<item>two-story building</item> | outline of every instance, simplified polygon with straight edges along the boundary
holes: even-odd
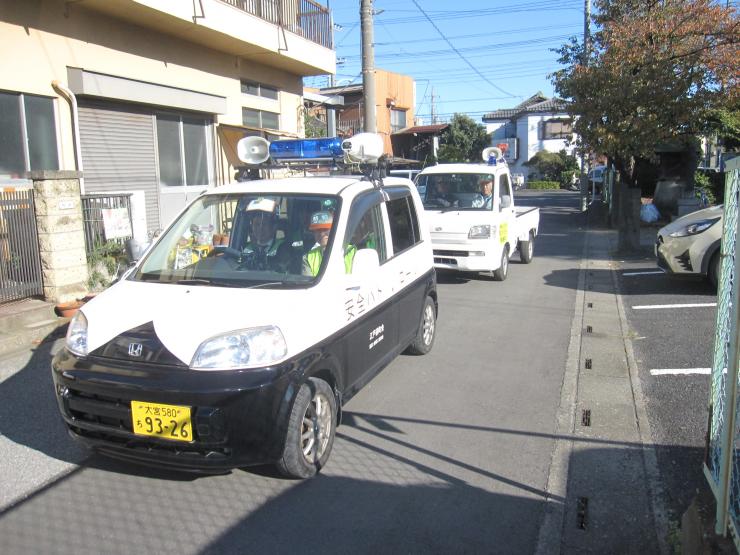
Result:
[[[564,149],[571,155],[575,151],[575,135],[572,129],[572,119],[566,109],[566,102],[558,98],[549,98],[539,92],[511,109],[501,109],[484,115],[482,119],[486,126],[486,132],[492,135],[492,145],[507,144],[505,157],[513,173],[521,173],[525,176],[529,176],[529,169],[523,164],[529,161],[539,151],[559,152]]]
[[[83,193],[142,191],[145,197],[147,230],[163,229],[188,201],[208,187],[233,180],[236,165],[235,144],[244,135],[297,137],[303,135],[302,77],[335,72],[330,12],[314,0],[34,0],[0,0],[0,167],[0,181],[11,184],[33,170],[81,170]]]

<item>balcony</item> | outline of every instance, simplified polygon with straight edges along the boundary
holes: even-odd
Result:
[[[313,0],[199,0],[194,2],[165,0],[85,0],[82,6],[120,19],[214,49],[236,55],[245,60],[286,70],[302,76],[335,73],[335,59],[330,10]]]

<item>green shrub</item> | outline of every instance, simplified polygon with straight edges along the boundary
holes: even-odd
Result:
[[[714,205],[716,202],[716,198],[713,186],[709,177],[705,172],[696,171],[694,176],[695,182],[695,190],[697,197],[701,198],[702,192],[705,194],[709,205]]]
[[[116,279],[119,269],[127,266],[129,262],[125,247],[123,244],[112,240],[101,244],[96,244],[92,251],[87,254],[87,261],[89,276],[87,284],[91,291],[101,290],[107,287]]]
[[[527,181],[527,189],[560,189],[560,183],[556,181]]]

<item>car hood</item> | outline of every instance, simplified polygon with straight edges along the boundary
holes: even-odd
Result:
[[[696,211],[678,218],[662,228],[657,233],[664,236],[684,228],[687,226],[699,221],[723,216],[723,204]]]
[[[445,211],[431,210],[425,210],[425,214],[431,233],[451,233],[455,234],[460,233],[468,234],[472,225],[483,225],[490,224],[490,214],[486,212],[481,211],[449,210]]]
[[[288,346],[288,356],[301,351],[319,340],[316,336],[324,326],[317,319],[321,319],[322,309],[313,306],[318,296],[309,294],[307,289],[294,290],[246,289],[121,281],[97,296],[80,309],[88,321],[88,348],[90,353],[123,333],[150,323],[158,339],[174,356],[186,365],[190,363],[197,349],[204,340],[235,330],[270,325],[279,326]]]

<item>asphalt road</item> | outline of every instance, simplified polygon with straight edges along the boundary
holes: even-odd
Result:
[[[4,510],[0,514],[0,552],[120,553],[143,552],[210,553],[235,552],[278,553],[419,553],[482,552],[533,553],[544,514],[544,499],[574,307],[585,220],[579,209],[579,197],[571,192],[524,192],[517,194],[517,203],[542,207],[540,234],[532,265],[512,263],[508,280],[501,283],[484,276],[439,275],[439,332],[432,352],[424,357],[400,356],[348,403],[330,461],[320,476],[304,482],[281,479],[270,467],[242,469],[224,475],[203,477],[125,464],[94,455],[87,458],[67,437],[56,411],[48,368],[50,352],[61,345],[50,343],[0,364],[0,446],[4,454],[0,483]]]
[[[653,230],[643,230],[643,256],[621,261],[618,274],[621,294],[632,337],[632,342],[651,427],[666,498],[666,506],[674,523],[678,523],[698,490],[708,488],[702,470],[707,425],[710,376],[699,372],[712,366],[712,358],[716,312],[716,306],[682,307],[676,305],[716,303],[716,293],[706,281],[691,278],[683,279],[663,274],[628,275],[657,270],[649,242],[654,239]],[[659,305],[666,308],[643,308]],[[695,372],[686,374],[671,371]]]

